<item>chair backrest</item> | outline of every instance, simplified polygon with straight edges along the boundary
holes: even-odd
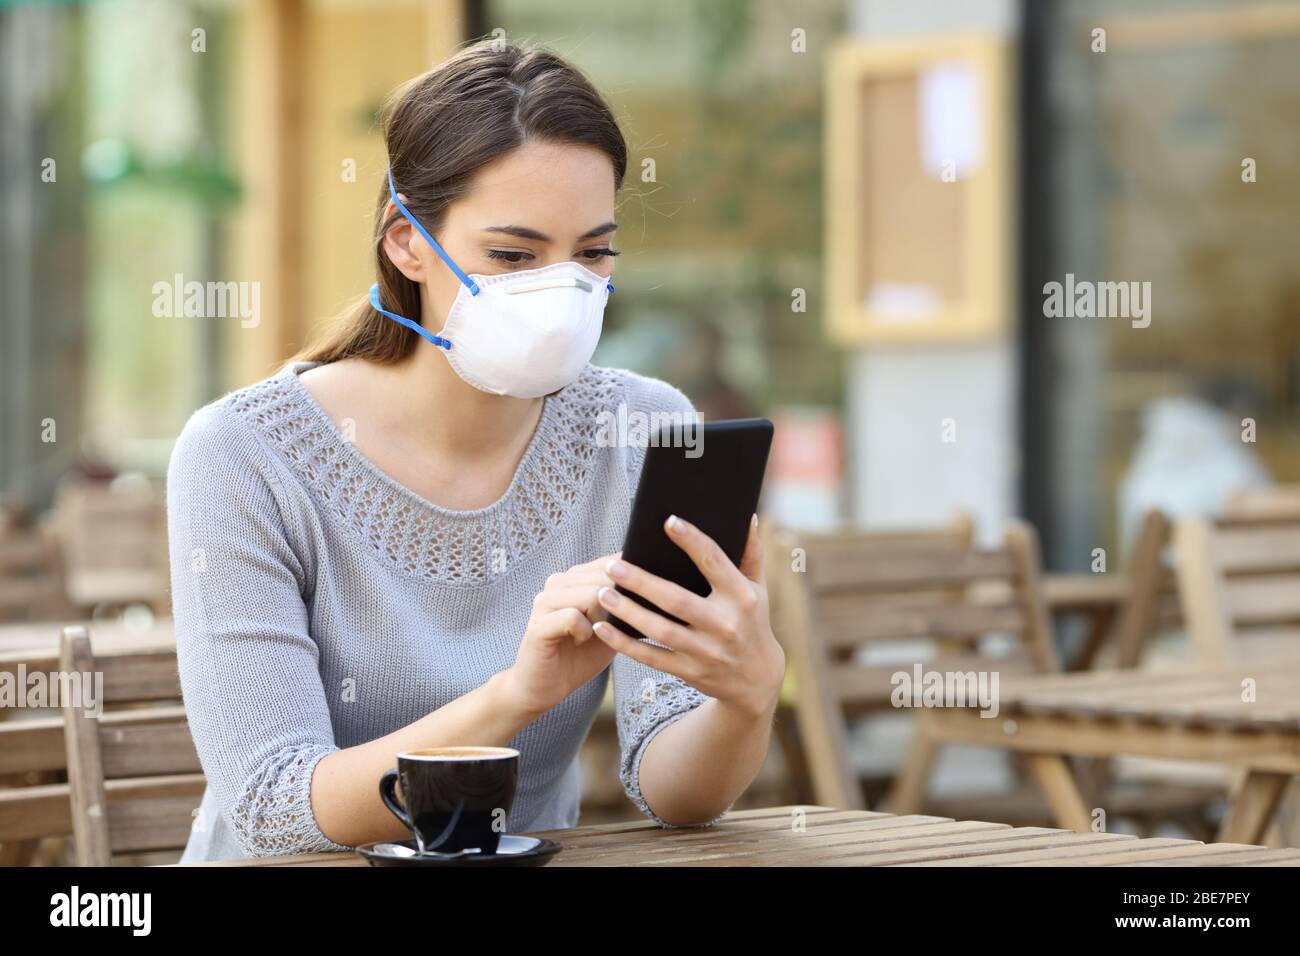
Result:
[[[802,580],[789,574],[794,562],[793,550],[806,545],[812,545],[822,559],[834,561],[839,552],[850,554],[874,547],[880,548],[913,546],[937,549],[970,548],[974,537],[974,522],[968,514],[959,511],[945,524],[926,527],[911,527],[882,530],[843,526],[833,530],[813,532],[796,532],[768,521],[760,524],[766,563],[775,571],[767,575],[770,609],[774,621],[780,615],[783,601],[797,597]],[[794,594],[787,598],[790,583],[797,585]]]
[[[1000,548],[984,548],[953,534],[828,536],[775,532],[768,553],[768,581],[779,580],[780,598],[774,624],[791,661],[798,687],[798,718],[817,801],[844,808],[861,808],[865,799],[847,747],[846,718],[891,707],[896,675],[918,664],[947,672],[1049,672],[1061,669],[1042,596],[1039,545],[1032,527],[1019,522],[1011,524]]]
[[[39,782],[0,790],[0,844],[73,834],[78,865],[109,865],[112,855],[178,849],[185,845],[205,783],[183,711],[174,650],[147,650],[93,656],[86,627],[65,628],[59,653],[0,654],[0,669],[13,675],[54,674],[63,682],[61,689],[76,686],[74,675],[102,676],[101,715],[87,714],[85,697],[60,699],[58,708],[30,712],[22,718],[0,722],[0,777],[27,775]]]
[[[54,523],[60,541],[69,598],[80,607],[141,601],[163,611],[167,602],[168,577],[165,499],[158,489],[147,482],[119,487],[97,482],[75,481],[60,486],[56,499]]]
[[[1185,617],[1197,657],[1210,664],[1248,657],[1300,654],[1300,514],[1257,513],[1249,517],[1232,516],[1216,521],[1188,518],[1178,523],[1175,530],[1178,578]]]
[[[1129,592],[1114,629],[1119,667],[1128,668],[1137,665],[1148,640],[1159,630],[1189,625],[1184,612],[1188,598],[1184,597],[1176,565],[1181,562],[1183,549],[1175,547],[1171,562],[1166,554],[1174,537],[1173,525],[1163,512],[1153,509],[1146,514],[1126,565]],[[1283,528],[1290,522],[1300,519],[1300,485],[1237,490],[1229,496],[1222,515],[1208,522],[1215,529],[1261,529],[1271,524]],[[1191,573],[1204,575],[1204,567]]]
[[[64,583],[57,544],[52,535],[39,528],[29,528],[13,525],[0,528],[0,621],[48,619],[66,615],[69,610],[64,594]]]

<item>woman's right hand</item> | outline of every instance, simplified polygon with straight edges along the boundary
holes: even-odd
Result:
[[[609,666],[616,652],[593,634],[592,624],[606,617],[597,597],[599,589],[614,586],[604,568],[622,554],[616,552],[552,575],[533,602],[533,609],[515,662],[505,673],[505,684],[512,706],[539,717]]]

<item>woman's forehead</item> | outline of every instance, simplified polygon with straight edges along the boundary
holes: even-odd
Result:
[[[613,219],[615,199],[613,164],[605,153],[588,146],[540,141],[530,141],[476,171],[466,193],[451,209],[469,224],[474,220],[480,229],[490,225],[521,225],[544,231],[544,227],[529,219],[553,220],[564,223],[567,229],[579,234]]]

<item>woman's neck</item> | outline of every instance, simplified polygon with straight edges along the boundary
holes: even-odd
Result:
[[[384,365],[360,359],[347,359],[305,371],[299,379],[359,452],[391,477],[433,503],[454,511],[474,510],[491,504],[506,492],[538,426],[545,400],[504,397],[482,392],[461,380],[436,348],[420,343],[408,357],[398,364]]]
[[[523,399],[490,394],[473,387],[459,378],[439,349],[420,343],[402,363],[388,366],[371,366],[373,377],[393,428],[417,440],[432,452],[460,459],[496,456],[509,449],[516,449],[522,453],[535,429],[542,409],[543,398]]]

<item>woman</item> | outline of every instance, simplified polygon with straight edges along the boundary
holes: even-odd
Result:
[[[169,470],[171,557],[180,674],[190,724],[209,784],[185,861],[340,849],[409,835],[380,802],[378,781],[401,751],[447,745],[509,745],[521,751],[519,791],[506,825],[512,832],[573,827],[579,812],[579,750],[613,673],[624,789],[639,809],[662,826],[708,825],[722,817],[762,766],[785,661],[770,629],[755,522],[739,568],[696,528],[670,519],[667,533],[706,572],[714,591],[704,599],[617,559],[645,447],[610,447],[595,434],[603,413],[693,412],[688,399],[664,382],[590,365],[613,269],[614,203],[626,166],[626,145],[608,107],[580,73],[550,53],[479,43],[401,89],[384,126],[389,162],[376,216],[377,286],[337,332],[266,380],[228,395],[195,413],[177,442]],[[685,626],[643,609],[611,589],[615,581],[675,614]],[[610,609],[655,640],[636,641],[603,620]]]

